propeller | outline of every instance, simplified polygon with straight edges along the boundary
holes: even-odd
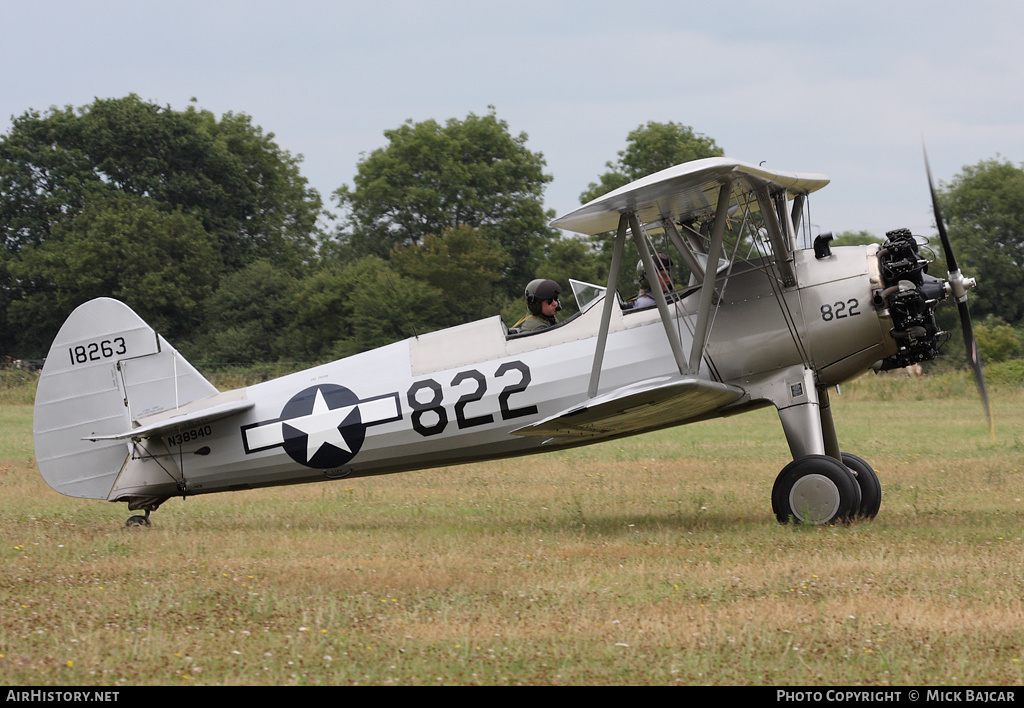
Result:
[[[977,388],[981,397],[990,429],[990,433],[994,434],[992,415],[982,370],[982,366],[969,312],[967,291],[976,285],[975,279],[964,277],[959,268],[940,212],[940,208],[931,173],[926,151],[924,157],[934,215],[946,260],[948,274],[947,278],[958,307],[968,362],[973,372]]]

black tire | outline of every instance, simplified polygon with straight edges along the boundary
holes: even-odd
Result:
[[[784,524],[789,522],[815,524],[847,523],[859,513],[861,502],[861,491],[854,475],[846,466],[834,458],[823,455],[810,455],[795,460],[782,469],[774,485],[772,493],[772,507],[778,521]]]
[[[882,493],[881,485],[877,474],[871,465],[856,455],[844,452],[841,456],[844,464],[856,472],[856,478],[861,491],[862,499],[858,515],[863,518],[872,519],[876,516],[880,508]]]

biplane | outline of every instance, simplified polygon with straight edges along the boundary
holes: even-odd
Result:
[[[579,312],[556,325],[530,332],[511,331],[499,316],[436,331],[238,390],[219,391],[125,304],[104,297],[83,304],[71,314],[52,343],[38,386],[33,420],[38,469],[51,488],[74,497],[123,502],[136,514],[126,524],[148,526],[151,512],[173,497],[385,474],[558,450],[710,419],[734,420],[732,416],[763,407],[775,407],[793,458],[779,473],[771,492],[772,510],[780,522],[823,524],[876,516],[882,491],[874,468],[839,442],[829,403],[829,390],[869,370],[898,368],[933,358],[948,335],[936,324],[935,307],[950,294],[956,298],[983,398],[984,385],[965,303],[973,283],[957,267],[931,191],[948,266],[945,279],[929,275],[923,240],[903,229],[890,232],[884,244],[833,247],[829,233],[799,243],[807,197],[829,183],[823,175],[782,172],[726,158],[709,158],[675,166],[619,188],[551,222],[560,229],[613,239],[611,274],[604,285],[571,281]],[[655,255],[669,248],[685,273],[670,290],[655,289],[653,307],[635,307],[621,296],[618,276],[630,243],[648,273],[656,273]]]

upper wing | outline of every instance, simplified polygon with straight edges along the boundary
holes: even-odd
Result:
[[[734,180],[733,205],[751,192],[762,187],[785,189],[791,194],[806,194],[824,187],[830,181],[824,175],[781,172],[726,158],[707,158],[678,165],[640,179],[600,197],[552,222],[555,227],[589,235],[613,231],[617,228],[620,213],[635,212],[642,223],[654,223],[666,217],[682,220],[715,212],[719,188],[726,179]]]
[[[717,411],[741,398],[745,392],[737,387],[711,381],[688,377],[663,377],[643,381],[591,399],[580,405],[514,431],[515,435],[547,437],[599,438],[636,433],[686,422]]]

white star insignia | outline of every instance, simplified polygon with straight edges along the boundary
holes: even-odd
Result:
[[[351,448],[346,441],[340,431],[340,426],[356,407],[355,405],[345,406],[335,409],[330,409],[323,396],[322,392],[318,389],[316,395],[312,412],[306,416],[290,419],[286,421],[289,426],[293,427],[307,435],[307,461],[312,459],[325,443],[347,452],[351,452]]]

